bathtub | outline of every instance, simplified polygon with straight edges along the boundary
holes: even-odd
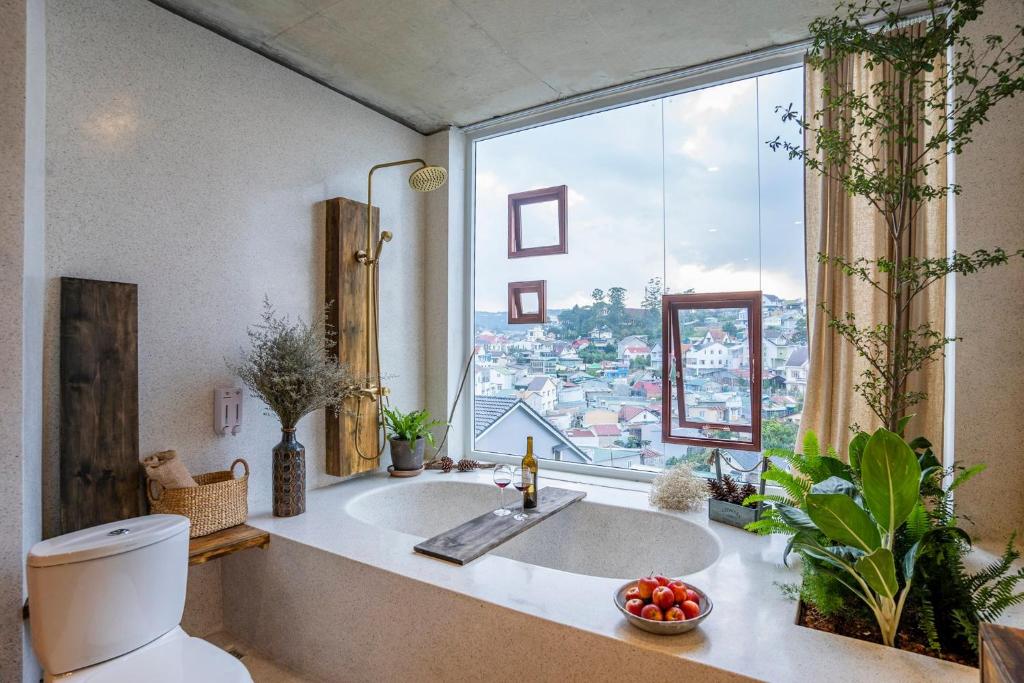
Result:
[[[491,551],[496,556],[571,573],[626,580],[654,572],[672,576],[685,576],[704,570],[715,562],[721,552],[718,537],[706,528],[691,521],[654,511],[596,503],[583,499]],[[494,509],[498,503],[496,486],[473,482],[425,480],[421,483],[395,487],[386,487],[362,493],[346,504],[346,512],[363,523],[424,538],[430,538]],[[506,495],[506,503],[518,507],[518,495]]]
[[[497,490],[488,471],[459,474],[431,472],[403,481],[376,473],[308,492],[306,514],[278,519],[265,512],[251,515],[248,523],[271,533],[269,549],[232,554],[221,561],[225,629],[252,649],[318,681],[461,681],[670,680],[735,681],[768,680],[976,681],[978,670],[794,625],[795,604],[784,598],[777,584],[799,581],[799,571],[781,564],[782,537],[762,537],[708,521],[706,508],[686,513],[652,510],[643,487],[572,475],[573,481],[557,481],[552,473],[542,473],[542,484],[585,491],[588,496],[463,567],[414,552],[415,544],[497,507]],[[612,603],[612,592],[625,581],[653,572],[682,577],[708,592],[715,604],[713,613],[694,632],[661,638],[628,625]],[[516,494],[506,491],[511,507]]]

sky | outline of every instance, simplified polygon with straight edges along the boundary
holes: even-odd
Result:
[[[802,69],[796,68],[529,129],[477,143],[475,284],[477,311],[504,311],[509,281],[546,279],[548,307],[558,309],[590,303],[592,289],[627,288],[627,306],[639,306],[645,285],[651,277],[662,277],[669,291],[680,292],[692,287],[699,292],[755,290],[788,298],[804,297],[803,175],[800,163],[769,149],[765,142],[779,135],[792,139],[799,134],[791,124],[782,124],[774,108],[802,102]],[[507,255],[507,201],[508,194],[564,184],[568,186],[568,254],[508,260]],[[550,213],[541,205],[524,218],[524,231],[530,232],[529,216],[537,219],[537,234],[551,233]]]

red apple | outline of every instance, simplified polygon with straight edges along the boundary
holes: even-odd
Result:
[[[700,598],[697,592],[689,588],[686,592],[686,596],[685,600],[688,600],[698,604],[698,606],[700,602]],[[680,603],[684,600],[679,600]]]
[[[668,586],[673,591],[675,602],[680,603],[688,599],[688,593],[691,593],[687,586],[680,581],[675,581]]]
[[[660,608],[653,604],[648,604],[643,607],[640,614],[642,618],[655,621],[663,621],[663,615]]]
[[[673,606],[676,600],[672,589],[666,586],[659,586],[653,590],[652,597],[652,603],[663,610],[665,610]]]
[[[683,602],[680,606],[687,619],[692,619],[698,617],[700,614],[700,608],[698,603],[688,600]]]
[[[653,577],[644,577],[639,580],[637,585],[639,590],[640,598],[645,600],[650,599],[655,588],[659,587],[657,580]]]
[[[626,591],[625,598],[627,601],[635,599],[639,599],[642,600],[640,592],[638,587],[634,586]]]
[[[653,578],[657,581],[659,586],[668,586],[670,583],[670,579],[664,576],[660,575],[655,575]]]
[[[644,602],[638,598],[628,600],[625,604],[625,609],[633,615],[640,616],[642,611],[645,606]]]
[[[672,606],[664,613],[664,621],[681,621],[686,619],[685,614],[681,608],[677,606]]]

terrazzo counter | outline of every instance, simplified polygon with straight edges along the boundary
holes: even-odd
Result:
[[[307,514],[277,519],[266,513],[253,515],[248,523],[275,536],[267,552],[238,554],[224,559],[225,617],[227,629],[282,664],[324,680],[607,680],[630,678],[653,680],[697,674],[702,680],[837,681],[976,681],[977,669],[796,626],[794,602],[784,599],[776,583],[799,581],[799,572],[781,564],[783,538],[765,538],[707,520],[707,512],[661,513],[648,506],[646,491],[617,489],[602,480],[574,475],[575,482],[559,480],[557,486],[587,491],[587,498],[464,567],[414,553],[415,543],[498,504],[488,471],[445,475],[435,472],[402,482],[376,473],[308,493]],[[652,572],[680,575],[709,593],[715,610],[696,631],[673,637],[654,636],[631,627],[612,604],[611,595],[625,580]]]

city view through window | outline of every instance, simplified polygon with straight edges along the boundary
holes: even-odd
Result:
[[[663,347],[661,298],[666,294],[761,291],[761,400],[751,405],[749,354],[752,347],[745,310],[733,308],[681,316],[678,327],[686,420],[749,427],[758,410],[761,448],[793,447],[803,406],[808,369],[802,167],[768,148],[764,141],[795,134],[781,123],[774,108],[802,102],[803,69],[794,68],[559,122],[477,142],[474,275],[474,438],[477,451],[519,455],[531,434],[539,458],[653,472],[687,461],[698,471],[710,471],[707,446],[662,442],[663,394],[667,389],[677,400],[676,387],[662,378]],[[512,257],[508,196],[564,187],[564,245]],[[516,239],[526,249],[559,241],[557,204],[531,204],[517,211]],[[544,322],[509,324],[510,283],[544,283]],[[728,456],[741,467],[757,462],[757,452],[729,450]],[[679,421],[676,408],[665,419]]]

